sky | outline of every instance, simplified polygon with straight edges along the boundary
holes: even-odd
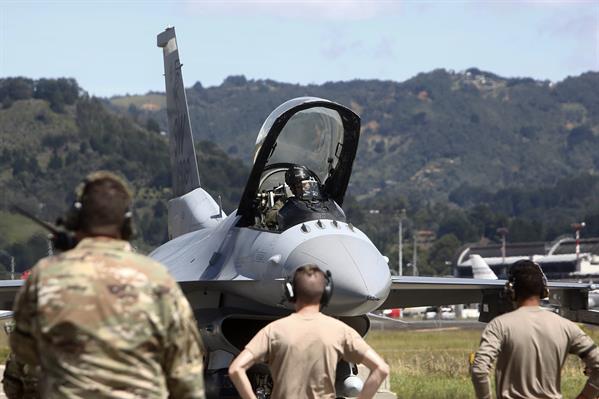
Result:
[[[508,77],[532,77],[536,79],[556,81],[591,70],[599,71],[599,0],[561,1],[345,1],[341,0],[287,1],[81,1],[24,1],[0,0],[0,76],[53,77],[74,77],[89,94],[104,96],[145,93],[151,90],[164,91],[162,52],[156,45],[156,35],[167,26],[175,26],[177,35],[185,85],[190,86],[199,80],[204,87],[218,85],[229,75],[244,75],[249,79],[272,79],[283,82],[304,84],[357,79],[378,79],[403,81],[420,73],[442,68],[458,71],[474,67]]]

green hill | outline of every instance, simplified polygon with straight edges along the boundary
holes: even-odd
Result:
[[[510,79],[474,69],[461,73],[438,70],[421,74],[404,82],[361,80],[304,86],[281,83],[268,80],[247,80],[242,76],[229,77],[220,86],[205,88],[198,83],[186,90],[195,137],[214,141],[230,155],[249,161],[255,138],[263,121],[275,107],[290,98],[307,95],[323,97],[349,106],[362,116],[363,127],[351,192],[361,197],[374,194],[380,190],[389,190],[394,194],[424,193],[437,199],[446,199],[449,193],[465,184],[493,191],[512,186],[524,187],[550,185],[562,178],[583,173],[596,174],[599,170],[599,97],[599,72],[590,72],[555,84],[531,79]],[[155,92],[145,101],[136,96],[129,106],[126,98],[119,98],[112,101],[142,120],[153,118],[166,130],[166,115]]]
[[[248,80],[241,76],[228,77],[220,86],[204,88],[199,82],[186,90],[195,137],[214,141],[230,155],[249,161],[257,133],[264,120],[275,107],[290,98],[307,95],[327,98],[349,106],[361,116],[363,129],[349,192],[354,197],[345,203],[350,218],[368,234],[382,251],[389,256],[393,268],[397,268],[397,214],[402,207],[407,210],[406,239],[418,230],[432,231],[436,240],[419,246],[421,271],[439,274],[449,273],[446,263],[463,242],[497,240],[496,227],[510,227],[510,241],[551,240],[570,231],[570,222],[585,219],[589,222],[584,235],[599,235],[599,105],[599,72],[590,72],[555,83],[524,78],[505,78],[473,68],[459,73],[441,70],[420,74],[404,82],[361,80],[302,86],[266,80]],[[145,123],[159,124],[158,130],[167,130],[165,110],[158,99],[159,92],[145,98],[136,96],[132,105],[122,96],[113,106]],[[411,249],[407,247],[404,263],[411,258]],[[367,209],[376,209],[379,213],[369,213]]]
[[[325,97],[350,106],[363,117],[362,135],[346,206],[350,220],[364,231],[390,260],[390,267],[397,268],[397,212],[406,208],[405,239],[410,239],[423,229],[428,238],[418,244],[420,271],[431,274],[448,274],[447,263],[460,245],[467,242],[497,240],[496,227],[510,227],[509,241],[549,240],[570,232],[570,222],[587,220],[586,236],[599,234],[599,73],[588,73],[553,84],[526,79],[508,79],[474,69],[461,73],[439,70],[419,75],[405,82],[355,81],[305,86],[286,84],[267,80],[249,81],[242,77],[229,77],[218,87],[203,88],[198,82],[188,92],[202,183],[214,196],[221,195],[226,212],[235,208],[246,179],[255,138],[264,119],[279,104],[291,98],[306,95]],[[139,233],[135,245],[145,251],[166,240],[166,200],[171,197],[167,141],[160,132],[167,129],[162,93],[105,99],[89,98],[73,79],[40,79],[12,78],[0,80],[0,264],[7,266],[10,254],[17,257],[19,268],[27,267],[46,251],[45,239],[34,226],[7,211],[9,204],[18,203],[49,221],[59,216],[73,199],[73,189],[85,174],[95,169],[111,169],[125,176],[135,188],[135,216]],[[404,263],[410,261],[411,249],[405,248]]]
[[[134,214],[138,235],[135,244],[142,250],[148,250],[166,240],[166,201],[171,197],[170,184],[170,164],[166,137],[146,129],[127,116],[118,115],[106,108],[104,101],[89,97],[76,88],[77,96],[67,102],[59,99],[55,105],[49,100],[23,95],[16,98],[6,95],[7,88],[15,85],[21,79],[0,79],[0,100],[5,105],[0,111],[0,237],[0,264],[6,265],[10,255],[17,257],[18,270],[30,266],[32,262],[47,251],[45,239],[39,228],[19,216],[9,213],[10,204],[19,204],[44,219],[53,221],[65,211],[74,198],[74,189],[86,174],[94,170],[105,169],[116,171],[127,179],[135,190]],[[199,142],[198,157],[203,186],[216,195],[221,195],[225,210],[230,211],[236,208],[247,171],[241,161],[232,159],[211,142]],[[38,81],[24,80],[32,84],[34,93]]]

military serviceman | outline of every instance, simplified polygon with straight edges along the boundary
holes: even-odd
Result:
[[[337,364],[342,359],[352,363],[364,363],[371,371],[359,398],[370,398],[374,396],[378,388],[389,373],[389,367],[379,355],[351,328],[343,322],[320,313],[321,301],[327,287],[327,277],[316,265],[306,265],[298,268],[294,275],[290,296],[295,302],[295,313],[271,323],[261,330],[248,344],[230,366],[229,375],[243,399],[255,398],[246,371],[254,364],[260,362],[268,364],[273,378],[272,399],[309,399],[335,398],[335,381]]]
[[[11,335],[11,347],[19,360],[33,366],[41,365],[40,393],[43,398],[204,398],[202,345],[191,308],[177,284],[162,265],[144,256],[133,253],[127,240],[131,234],[131,196],[124,182],[109,172],[96,172],[87,177],[78,193],[78,198],[67,215],[65,226],[75,231],[79,242],[74,249],[39,261],[17,296],[15,307],[16,328]]]
[[[589,378],[578,399],[593,399],[599,395],[599,350],[591,339],[574,323],[550,311],[540,308],[541,299],[548,296],[546,279],[539,265],[529,260],[517,261],[510,269],[505,289],[517,305],[517,309],[494,319],[488,324],[482,335],[480,347],[476,353],[471,369],[473,383],[478,399],[492,398],[488,376],[492,364],[497,358],[496,373],[496,396],[501,399],[524,398],[562,398],[560,390],[560,379],[561,369],[569,353],[579,356],[585,363],[589,372]]]
[[[292,166],[285,172],[285,183],[289,188],[293,196],[293,200],[298,201],[303,201],[308,202],[320,197],[320,189],[318,183],[311,175],[308,169],[303,166]],[[264,224],[271,229],[276,229],[278,227],[278,215],[280,210],[285,204],[288,199],[286,198],[279,198],[271,208],[265,213]]]

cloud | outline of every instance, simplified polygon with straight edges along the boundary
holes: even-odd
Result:
[[[347,56],[354,57],[366,56],[374,59],[383,60],[391,60],[395,59],[395,41],[389,37],[383,37],[373,43],[366,43],[361,40],[346,41],[339,33],[331,36],[332,38],[326,40],[320,50],[320,53],[326,58],[330,60],[336,60]]]
[[[225,13],[229,15],[268,15],[283,18],[317,20],[357,21],[369,19],[399,11],[400,1],[381,0],[375,1],[353,0],[306,0],[302,1],[296,0],[245,0],[201,1],[187,0],[182,3],[186,11],[204,14]]]

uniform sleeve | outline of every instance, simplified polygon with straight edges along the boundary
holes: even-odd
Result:
[[[579,356],[584,362],[588,371],[589,378],[583,390],[583,395],[588,398],[596,398],[599,394],[599,350],[591,338],[585,333],[574,323],[568,322],[570,329],[569,333],[570,341],[569,353]]]
[[[252,353],[256,362],[268,363],[270,352],[270,340],[269,338],[270,324],[259,331],[246,346],[245,348]]]
[[[475,355],[471,368],[471,376],[475,391],[477,399],[492,399],[489,377],[489,372],[499,352],[502,342],[502,335],[500,325],[495,318],[487,326],[483,332],[480,345]]]
[[[190,306],[177,284],[172,292],[173,301],[172,318],[167,333],[163,368],[165,372],[166,380],[170,398],[195,399],[205,399],[203,376],[203,347],[197,324]]]
[[[39,274],[38,267],[34,267],[31,274],[19,291],[17,295],[13,311],[14,311],[15,328],[10,335],[10,346],[15,356],[20,362],[32,365],[37,367],[39,361],[38,358],[37,345],[34,336],[34,324],[37,317],[37,292],[36,287]]]
[[[371,348],[356,331],[352,328],[348,326],[344,326],[344,332],[343,353],[342,357],[347,361],[353,363],[361,363],[362,360],[367,351]]]
[[[23,374],[21,368],[15,359],[14,353],[10,353],[10,354],[6,361],[5,366],[2,383],[3,387],[4,393],[8,399],[22,399],[24,391],[23,386],[23,382],[21,378],[22,374]]]

